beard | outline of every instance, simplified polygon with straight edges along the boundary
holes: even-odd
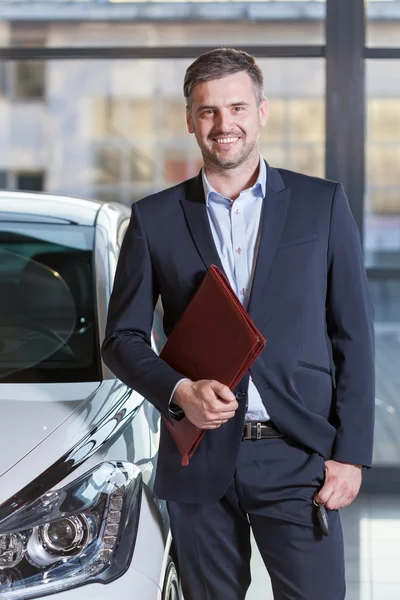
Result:
[[[247,159],[255,153],[259,154],[258,145],[258,138],[251,143],[245,144],[235,156],[224,156],[222,152],[221,154],[214,152],[209,148],[205,146],[201,147],[201,151],[205,164],[208,163],[212,165],[214,169],[220,171],[233,170],[245,163]],[[218,137],[214,135],[213,137]]]

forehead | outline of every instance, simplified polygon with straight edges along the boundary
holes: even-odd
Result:
[[[191,102],[197,104],[218,104],[230,102],[231,103],[238,102],[242,100],[249,102],[255,99],[254,85],[252,80],[246,71],[242,71],[225,77],[204,82],[200,82],[195,85],[191,94]]]

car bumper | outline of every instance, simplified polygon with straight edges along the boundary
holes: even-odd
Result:
[[[90,584],[75,588],[49,596],[41,596],[40,598],[52,600],[53,598],[59,600],[86,600],[90,599],[97,600],[129,600],[161,600],[161,591],[158,585],[145,575],[131,567],[123,576],[108,584]]]

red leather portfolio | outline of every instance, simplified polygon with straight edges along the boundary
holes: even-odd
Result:
[[[228,280],[218,267],[212,264],[200,286],[174,328],[160,354],[161,358],[177,371],[192,380],[211,379],[216,380],[226,385],[232,390],[241,379],[265,346],[266,342],[254,324],[232,289]],[[182,466],[186,466],[201,440],[205,432],[194,425],[186,417],[180,421],[164,421],[182,456]]]

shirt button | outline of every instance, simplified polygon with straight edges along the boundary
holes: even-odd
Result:
[[[242,253],[242,249],[240,248],[241,247],[237,248],[236,252],[240,255]]]
[[[245,295],[246,291],[245,288],[242,288],[242,290],[240,292],[241,295]]]
[[[239,210],[237,208],[235,211],[236,216],[237,215],[239,214]]]

